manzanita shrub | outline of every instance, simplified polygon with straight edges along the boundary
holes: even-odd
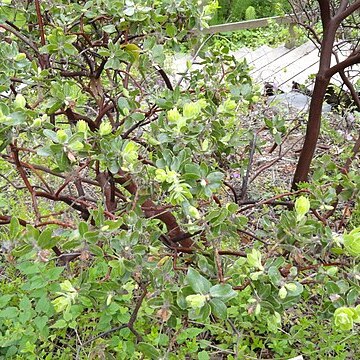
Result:
[[[216,6],[215,2],[204,3],[191,0],[172,0],[14,1],[1,1],[0,14],[0,144],[1,193],[0,201],[1,241],[0,278],[0,357],[19,359],[161,359],[194,359],[296,356],[300,353],[315,358],[344,358],[355,355],[359,289],[359,231],[350,229],[342,238],[315,210],[333,204],[335,191],[324,194],[304,186],[296,192],[276,195],[274,199],[289,196],[284,208],[271,201],[240,201],[236,189],[229,183],[230,175],[245,176],[250,162],[246,155],[255,137],[248,124],[243,123],[259,99],[258,88],[252,84],[246,63],[237,61],[225,51],[200,52],[201,67],[173,76],[171,57],[189,37],[189,30],[205,26]],[[263,130],[272,121],[258,113]],[[256,235],[252,233],[254,222],[258,224]],[[358,196],[355,188],[348,199]],[[258,218],[251,210],[258,206]]]

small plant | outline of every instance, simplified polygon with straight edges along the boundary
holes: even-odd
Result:
[[[245,14],[245,20],[252,20],[256,18],[256,11],[254,7],[253,6],[250,6],[246,9]]]

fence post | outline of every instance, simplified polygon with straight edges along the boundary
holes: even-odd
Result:
[[[296,36],[295,29],[296,24],[295,22],[291,22],[289,25],[289,39],[286,41],[285,46],[287,49],[291,49],[295,47],[296,40]]]

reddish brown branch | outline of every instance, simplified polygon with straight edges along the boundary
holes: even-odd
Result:
[[[163,207],[155,204],[152,199],[148,198],[143,203],[141,206],[142,211],[147,218],[154,218],[158,219],[163,222],[166,226],[167,230],[167,236],[170,242],[174,247],[178,247],[178,243],[183,247],[190,248],[193,244],[192,238],[187,237],[177,242],[173,242],[172,239],[183,236],[185,234],[180,228],[174,215],[170,211],[166,211]],[[130,193],[135,196],[138,190],[138,187],[132,179],[130,175],[119,169],[118,177],[114,179],[117,183],[121,184]]]
[[[46,42],[45,39],[45,35],[43,22],[40,5],[40,0],[35,0],[35,5],[37,16],[39,27],[41,43],[42,46],[44,46]]]
[[[97,175],[96,179],[97,179],[102,189],[103,193],[105,206],[106,210],[110,212],[114,212],[116,210],[117,204],[116,200],[115,199],[115,186],[112,178],[110,174],[105,172],[99,172]]]
[[[66,115],[70,122],[70,123],[75,124],[79,120],[84,120],[88,125],[90,130],[93,131],[97,130],[98,129],[98,125],[92,120],[88,117],[87,116],[76,113],[70,108],[67,108],[66,110],[61,113],[64,113]]]
[[[247,279],[248,280],[245,280],[243,284],[239,286],[233,286],[233,290],[243,291],[241,290],[243,290],[250,285],[251,281]]]
[[[10,223],[13,216],[5,215],[0,215],[0,225],[6,225]],[[20,225],[25,227],[28,224],[27,221],[23,220],[24,219],[17,218],[19,222]]]
[[[23,181],[31,196],[33,206],[36,218],[36,222],[40,222],[40,214],[37,201],[36,192],[30,183],[28,179],[27,175],[25,171],[21,165],[19,158],[18,150],[15,142],[14,144],[10,144],[10,147],[16,167]]]

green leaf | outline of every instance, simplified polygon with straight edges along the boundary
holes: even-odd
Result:
[[[359,290],[355,289],[356,288],[351,288],[348,292],[346,296],[347,304],[350,305],[354,305],[359,296]]]
[[[71,55],[75,55],[77,54],[77,50],[73,45],[69,43],[65,43],[64,45],[63,43],[63,49],[66,54]]]
[[[41,335],[43,336],[47,336],[48,334],[48,327],[47,325],[49,320],[47,316],[43,315],[45,316],[39,316],[35,317],[33,321],[35,325],[38,329]]]
[[[271,282],[274,286],[278,286],[280,283],[282,278],[280,273],[276,266],[270,266],[268,270],[268,275]]]
[[[130,43],[128,44],[122,45],[122,47],[126,52],[130,54],[133,60],[133,61],[137,61],[141,52],[141,48],[139,48],[136,44]]]
[[[79,230],[79,233],[82,238],[87,231],[88,233],[88,224],[85,222],[80,222],[78,226]]]
[[[154,61],[162,65],[165,59],[165,57],[164,50],[162,45],[155,45],[152,49],[152,54]]]
[[[6,294],[8,295],[4,295],[0,296],[0,309],[6,306],[10,300],[13,296],[14,295]]]
[[[214,299],[211,299],[209,303],[210,303],[212,314],[219,318],[223,320],[226,320],[227,316],[227,308],[223,301],[217,298],[212,298]]]
[[[356,311],[350,308],[344,307],[339,307],[341,308],[336,309],[334,313],[334,318],[335,326],[341,330],[346,331],[352,330],[354,321],[354,317],[356,317]]]
[[[10,319],[15,318],[19,315],[19,309],[16,307],[7,307],[7,308],[1,311],[0,312],[0,318]]]
[[[183,116],[186,118],[191,118],[195,117],[200,114],[201,108],[197,105],[199,104],[192,102],[188,102],[190,103],[185,103],[183,106]]]
[[[130,106],[128,100],[124,97],[119,97],[118,102],[117,100],[118,106],[118,108],[121,114],[125,116],[129,114]]]
[[[29,244],[25,244],[17,247],[12,251],[13,256],[18,257],[22,256],[29,253],[33,250],[33,246]]]
[[[262,265],[261,260],[262,257],[260,251],[257,251],[259,250],[253,248],[251,253],[247,254],[247,260],[249,265],[253,267],[257,268],[262,271],[264,269]]]
[[[310,202],[305,196],[301,196],[295,200],[295,210],[297,214],[297,221],[299,221],[307,214],[310,209]]]
[[[56,132],[57,142],[61,143],[62,144],[66,143],[68,140],[68,135],[66,131],[61,129]]]
[[[52,141],[57,143],[58,142],[57,133],[53,131],[48,129],[44,129],[43,131],[43,135],[47,137],[52,140]]]
[[[62,329],[67,327],[67,322],[63,319],[59,319],[61,320],[57,320],[51,327],[51,328],[58,329]]]
[[[9,227],[10,234],[9,234],[11,239],[14,240],[18,240],[17,237],[20,230],[20,224],[17,218],[13,216],[12,215],[10,222],[10,229]]]
[[[285,286],[287,290],[288,294],[289,297],[293,297],[298,296],[304,291],[304,286],[298,282],[296,281],[294,281],[294,282],[286,284]]]
[[[193,295],[189,295],[186,297],[186,301],[191,308],[195,309],[203,307],[205,304],[207,299],[205,295],[197,294],[191,294]]]
[[[211,297],[220,298],[221,300],[225,302],[236,296],[237,294],[232,288],[232,286],[228,284],[217,284],[210,288],[210,293]]]
[[[52,241],[52,230],[48,228],[49,229],[45,229],[39,236],[38,240],[37,240],[39,247],[41,247],[43,249],[49,249],[55,245],[57,242],[57,240],[55,241]],[[53,243],[55,242],[55,244]]]
[[[26,103],[26,101],[23,95],[21,94],[17,94],[15,98],[14,105],[17,108],[21,109],[25,109]]]
[[[50,281],[54,281],[59,279],[62,272],[64,271],[65,267],[59,267],[59,266],[51,269],[47,269],[46,272],[46,278]]]
[[[160,358],[160,354],[158,350],[152,345],[148,343],[142,342],[140,342],[137,347],[139,351],[141,351],[145,357],[152,359],[157,360]]]
[[[195,293],[199,293],[204,295],[208,294],[211,287],[211,282],[201,275],[195,270],[191,268],[189,268],[186,276],[186,280]]]
[[[177,29],[175,25],[172,23],[167,23],[166,26],[166,34],[170,37],[175,37],[176,33],[177,33]]]
[[[204,350],[198,353],[198,360],[209,360],[210,358],[210,357],[207,351]]]
[[[201,177],[201,173],[200,168],[198,165],[194,164],[186,164],[185,167],[185,175],[191,174],[195,176],[194,177],[195,179],[199,179]]]
[[[112,24],[104,26],[103,26],[102,30],[105,32],[110,34],[111,33],[117,32],[116,31],[116,27]]]
[[[25,261],[17,266],[17,269],[21,272],[26,275],[30,275],[39,273],[40,272],[39,265],[40,264],[28,261]]]
[[[207,321],[211,313],[211,307],[208,302],[202,308],[194,310],[195,309],[191,309],[189,312],[189,318],[195,320],[201,321],[203,322]]]
[[[193,291],[191,287],[189,286],[184,286],[186,287],[182,287],[180,291],[178,292],[176,301],[178,306],[183,310],[187,309],[188,305],[186,298],[187,296],[193,294]]]
[[[20,302],[19,305],[20,310],[25,311],[30,310],[32,307],[30,299],[26,296],[22,297]]]
[[[222,179],[224,178],[224,174],[220,172],[211,172],[207,177],[208,182],[211,183],[221,183]]]
[[[285,286],[282,286],[279,291],[278,294],[279,298],[281,299],[285,299],[287,295],[288,294],[286,289]]]
[[[344,234],[343,236],[343,240],[344,246],[348,253],[353,256],[359,256],[360,254],[360,227],[354,229],[348,234]]]
[[[182,117],[177,108],[173,108],[167,112],[167,117],[169,121],[169,122],[174,123],[178,123]]]
[[[340,294],[341,292],[340,288],[339,287],[336,283],[332,281],[328,281],[325,285],[325,288],[328,294]]]
[[[188,207],[188,212],[191,217],[195,219],[200,219],[201,217],[201,216],[199,212],[196,207],[195,207],[191,205],[189,206]]]
[[[179,334],[177,337],[177,343],[181,345],[183,343],[188,339],[193,339],[203,332],[204,332],[204,329],[194,328],[190,327],[190,328],[185,329],[181,332]]]
[[[68,146],[71,150],[75,151],[79,151],[83,149],[84,148],[84,144],[81,142],[77,140],[74,141],[69,143]]]
[[[110,122],[110,121],[105,120],[100,124],[99,131],[100,136],[104,136],[109,135],[112,131],[112,126]]]

